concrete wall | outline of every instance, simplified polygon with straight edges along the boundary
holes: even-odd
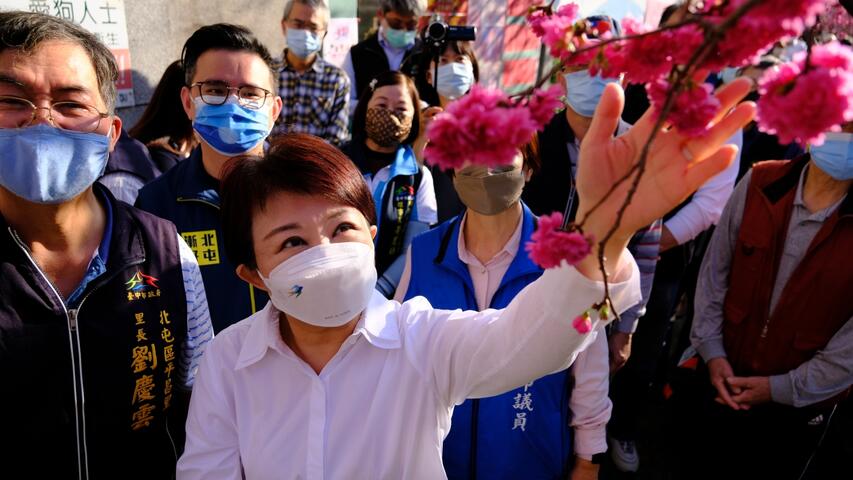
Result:
[[[285,0],[228,0],[224,2],[214,2],[203,0],[124,0],[126,12],[136,107],[118,110],[128,128],[134,124],[150,100],[151,95],[165,68],[173,61],[179,59],[184,42],[195,30],[204,25],[222,22],[239,24],[248,27],[268,47],[274,56],[279,56],[285,45],[280,25]],[[331,0],[332,16],[353,16],[356,10],[356,0]]]

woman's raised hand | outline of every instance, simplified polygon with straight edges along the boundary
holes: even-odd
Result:
[[[700,137],[688,137],[665,125],[650,146],[644,174],[613,238],[606,248],[618,254],[635,231],[648,225],[673,209],[711,177],[725,169],[736,156],[737,147],[723,143],[751,120],[755,113],[755,104],[748,102],[736,105],[750,90],[751,80],[739,79],[718,90],[716,96],[722,105],[707,133]],[[639,162],[643,148],[655,126],[656,121],[651,109],[629,130],[622,135],[614,137],[624,103],[624,93],[617,84],[610,84],[604,91],[589,130],[582,142],[577,175],[577,185],[580,202],[576,221],[584,223],[584,231],[600,241],[613,226],[631,185],[633,176],[604,199],[610,188]],[[599,207],[587,214],[600,201]]]

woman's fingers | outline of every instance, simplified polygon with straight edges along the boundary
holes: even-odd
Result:
[[[753,83],[751,79],[744,77],[739,78],[727,84],[719,89],[715,94],[716,97],[722,106],[711,123],[715,123],[719,121],[749,93],[752,87]]]
[[[716,152],[718,148],[753,119],[755,115],[756,108],[753,103],[748,102],[739,105],[730,113],[712,127],[704,136],[689,138],[685,137],[681,153],[686,156],[689,162],[701,161],[704,158]]]
[[[611,140],[618,125],[624,104],[624,93],[622,89],[618,84],[610,83],[605,89],[593,116],[592,122],[584,140],[591,139],[590,143],[597,144],[600,142],[606,144]]]
[[[738,146],[729,144],[721,147],[707,158],[701,161],[693,163],[687,167],[686,178],[687,187],[691,193],[696,190],[704,184],[710,178],[727,168],[736,157],[738,150]]]
[[[720,121],[733,107],[749,93],[752,85],[752,80],[742,77],[720,88],[715,94],[721,105],[712,123],[713,124]],[[641,146],[649,136],[656,122],[654,107],[650,107],[638,121],[634,125],[631,130],[631,134]],[[666,130],[671,124],[666,121],[661,127]],[[702,77],[708,76],[705,71]]]

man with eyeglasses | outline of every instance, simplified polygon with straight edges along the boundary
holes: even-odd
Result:
[[[279,95],[284,102],[281,114],[277,122],[276,133],[287,132],[308,133],[322,138],[339,147],[351,139],[348,126],[350,85],[349,79],[340,68],[329,63],[319,56],[330,20],[330,10],[325,0],[287,0],[281,24],[286,39],[287,47],[283,53],[279,75]]]
[[[146,211],[173,222],[196,256],[201,269],[215,333],[249,316],[264,306],[268,299],[265,293],[255,289],[236,275],[235,268],[225,254],[219,211],[220,205],[219,186],[225,164],[231,157],[262,154],[265,141],[282,109],[282,99],[275,94],[275,68],[269,52],[246,27],[227,24],[216,24],[199,28],[185,43],[182,56],[186,84],[181,93],[183,106],[201,143],[191,156],[140,190],[136,205]]]
[[[183,427],[197,363],[213,334],[200,272],[193,254],[170,223],[117,201],[107,188],[95,182],[105,169],[109,152],[116,146],[122,122],[114,113],[118,70],[111,52],[90,33],[72,23],[51,16],[26,12],[0,12],[0,271],[0,450],[3,460],[3,478],[171,478],[183,444]]]
[[[351,92],[350,113],[354,112],[360,97],[368,87],[372,79],[386,71],[400,71],[413,77],[414,63],[413,58],[418,49],[417,29],[419,18],[425,10],[424,0],[380,0],[377,16],[379,23],[378,30],[351,48],[344,62],[343,68],[349,77],[351,84]]]

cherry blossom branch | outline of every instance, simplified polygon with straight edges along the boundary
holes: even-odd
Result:
[[[605,39],[593,45],[574,50],[570,54],[565,60],[560,60],[540,79],[531,87],[509,97],[512,99],[518,98],[520,99],[529,96],[544,85],[553,76],[560,71],[565,64],[569,63],[581,54],[599,49],[613,43],[640,39],[658,34],[664,31],[676,29],[688,25],[701,22],[697,17],[691,17],[681,22],[664,26],[652,31],[631,35]]]
[[[707,58],[725,34],[741,17],[758,4],[760,0],[751,0],[742,5],[719,25],[705,31],[705,41],[684,67],[675,66],[670,74],[671,86],[657,120],[641,152],[639,160],[629,171],[612,186],[601,200],[595,204],[577,226],[580,228],[596,209],[600,207],[617,188],[632,176],[634,176],[631,186],[622,205],[618,211],[616,219],[606,235],[599,241],[598,258],[599,269],[602,273],[604,288],[604,296],[601,302],[593,307],[598,309],[607,306],[619,321],[620,316],[612,304],[609,288],[609,277],[606,269],[605,246],[612,238],[620,226],[625,213],[635,194],[644,173],[650,148],[656,137],[661,130],[674,103],[676,95],[685,82],[690,80],[697,66]]]

